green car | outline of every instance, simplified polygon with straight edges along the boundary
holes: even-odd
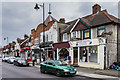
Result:
[[[66,64],[65,62],[58,60],[47,60],[43,62],[40,64],[40,69],[41,73],[46,73],[47,72],[55,74],[57,76],[69,75],[74,76],[76,73],[77,72],[75,68]]]

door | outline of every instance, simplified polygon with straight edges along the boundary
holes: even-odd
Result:
[[[106,69],[106,47],[104,47],[104,69]]]
[[[48,62],[47,69],[48,72],[53,73],[55,72],[55,67],[53,63],[54,62]]]
[[[74,47],[73,50],[73,56],[74,60],[73,61],[74,63],[72,64],[78,65],[78,47]]]

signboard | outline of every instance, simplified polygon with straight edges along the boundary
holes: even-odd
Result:
[[[71,47],[84,46],[99,45],[99,40],[97,39],[88,39],[86,40],[74,41],[70,41],[69,43]]]

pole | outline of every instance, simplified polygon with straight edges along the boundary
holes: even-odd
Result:
[[[44,2],[43,4],[43,43],[45,43],[45,27],[44,16]]]
[[[8,44],[8,36],[7,38],[7,46]]]

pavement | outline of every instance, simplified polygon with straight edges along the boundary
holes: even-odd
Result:
[[[114,70],[103,70],[90,68],[78,67],[74,67],[78,70],[77,71],[76,75],[87,77],[93,78],[97,78],[102,79],[104,78],[109,79],[107,78],[115,79],[115,78],[120,80],[120,71]],[[40,68],[40,65],[35,65],[35,67]],[[32,66],[32,64],[29,65]]]

